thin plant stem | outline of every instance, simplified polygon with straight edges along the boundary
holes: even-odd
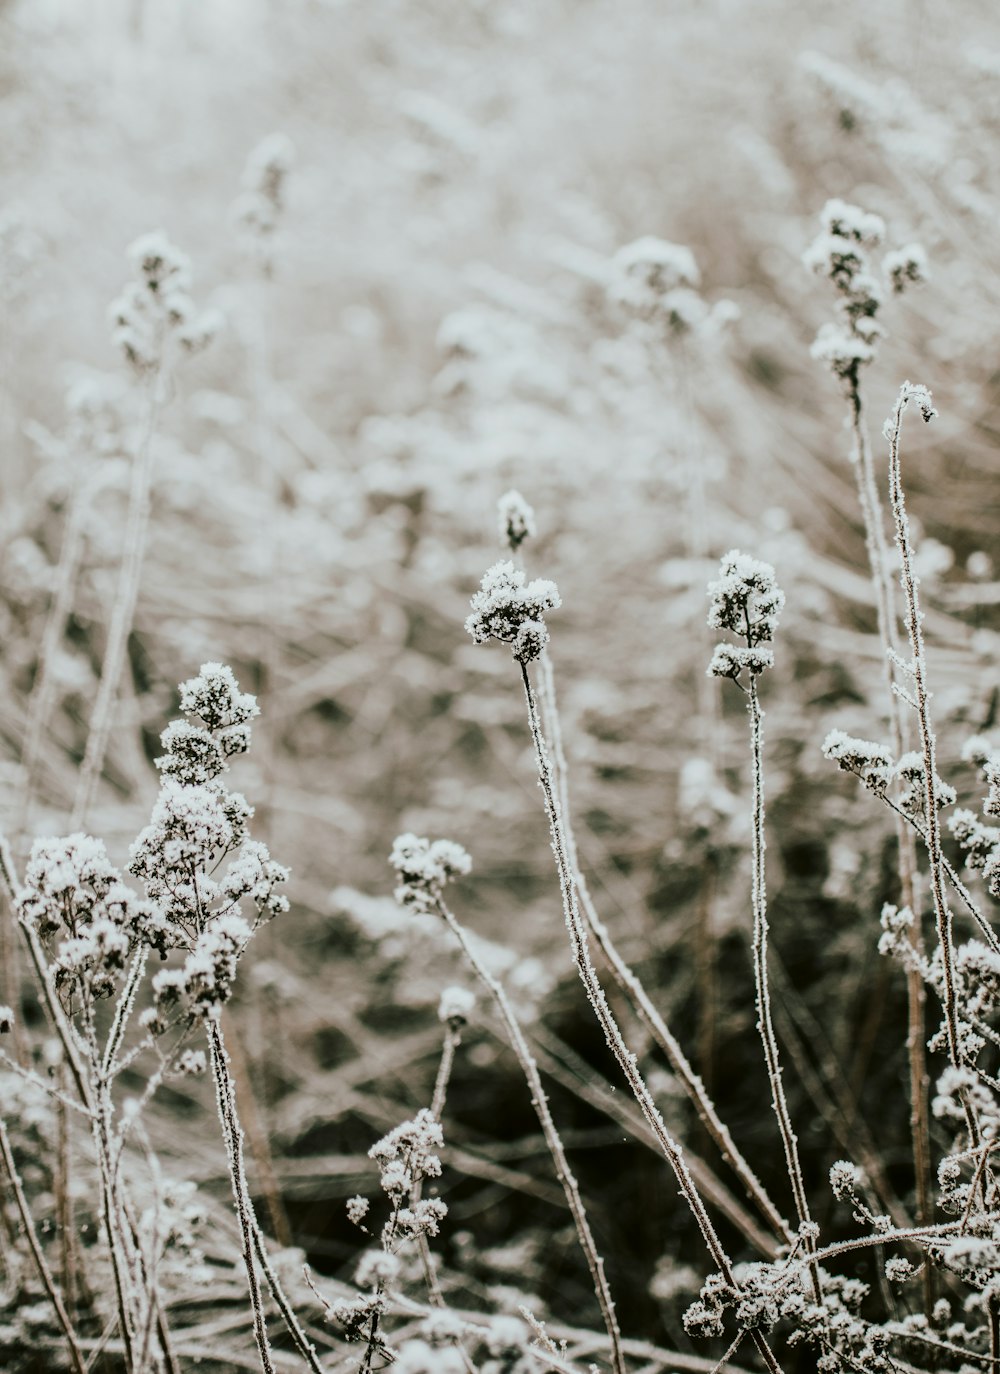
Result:
[[[810,1227],[811,1219],[797,1143],[784,1090],[778,1045],[773,1025],[767,967],[768,925],[766,890],[766,872],[765,797],[763,763],[763,713],[760,708],[756,677],[751,675],[746,698],[750,718],[753,777],[752,870],[753,956],[759,1033],[762,1039],[774,1113],[777,1120],[799,1223]],[[821,1302],[821,1289],[817,1266],[811,1261],[810,1268],[816,1300]],[[815,1249],[813,1241],[807,1238],[807,1249]]]
[[[603,1261],[597,1249],[577,1182],[567,1160],[559,1133],[551,1114],[537,1066],[528,1046],[515,1013],[503,986],[489,971],[476,954],[463,927],[439,895],[434,906],[454,936],[471,968],[493,999],[506,1028],[510,1042],[529,1087],[533,1106],[570,1210],[595,1288],[595,1292],[612,1347],[612,1361],[616,1374],[625,1374],[626,1369],[614,1302],[607,1283]]]
[[[37,1236],[27,1200],[16,1166],[5,1123],[0,1114],[0,1153],[21,1221],[22,1229],[27,1241],[40,1280],[65,1336],[72,1364],[77,1374],[86,1374],[86,1364],[73,1327]]]
[[[226,1148],[235,1206],[240,1226],[241,1244],[252,1311],[255,1340],[264,1374],[275,1374],[254,1255],[256,1247],[254,1240],[255,1218],[245,1172],[243,1152],[243,1135],[237,1115],[235,1089],[219,1023],[210,1020],[206,1027],[215,1084],[217,1100]]]
[[[927,850],[938,940],[941,949],[944,980],[944,1000],[949,1056],[955,1068],[961,1063],[957,1018],[951,914],[944,893],[935,739],[930,718],[925,652],[917,580],[913,568],[913,560],[901,473],[900,444],[902,417],[911,395],[909,384],[903,384],[887,430],[890,446],[889,491],[901,568],[901,583],[904,595],[907,629],[913,656],[912,669],[919,732],[924,765],[925,817],[925,845]]]
[[[151,371],[147,384],[145,413],[141,440],[133,462],[124,546],[115,596],[111,611],[100,679],[75,796],[70,829],[74,831],[84,826],[102,772],[137,601],[149,518],[153,467],[153,440],[159,406],[160,369],[159,362]]]
[[[882,646],[883,668],[886,680],[888,708],[895,757],[903,754],[905,734],[900,699],[895,690],[894,653],[896,642],[893,588],[882,504],[878,492],[862,393],[855,377],[849,395],[852,442],[852,464],[855,471],[872,582],[875,593],[877,626]],[[907,1034],[906,1045],[909,1077],[910,1123],[919,1221],[928,1222],[932,1215],[932,1204],[927,1072],[925,1042],[925,993],[923,983],[915,969],[906,970],[907,1010]],[[914,840],[903,819],[897,811],[895,823],[902,903],[919,919],[917,896],[917,866]],[[918,927],[909,935],[916,951],[922,946]],[[932,1300],[929,1271],[925,1283],[928,1306]]]
[[[712,1257],[725,1281],[735,1289],[739,1289],[730,1261],[690,1174],[681,1147],[670,1134],[609,1006],[593,965],[586,926],[581,915],[573,872],[567,851],[547,746],[542,732],[536,700],[526,664],[521,661],[520,667],[546,813],[548,821],[572,955],[586,993],[607,1041],[674,1175]],[[755,1331],[749,1334],[767,1368],[774,1374],[780,1374],[781,1368],[761,1332]]]
[[[675,1075],[692,1103],[705,1130],[736,1174],[747,1193],[780,1240],[792,1242],[794,1234],[731,1136],[728,1128],[720,1117],[702,1079],[696,1072],[634,971],[621,955],[597,910],[580,865],[568,798],[567,769],[550,659],[546,651],[540,659],[539,700],[544,712],[547,737],[552,741],[561,816],[568,857],[573,870],[578,896],[590,929],[618,987],[628,1000],[667,1059]]]

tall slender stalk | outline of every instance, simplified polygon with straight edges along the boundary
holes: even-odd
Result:
[[[37,1236],[30,1210],[16,1166],[9,1138],[2,1114],[0,1114],[0,1154],[21,1221],[22,1230],[26,1239],[40,1280],[65,1336],[72,1364],[76,1374],[87,1374],[87,1367],[75,1332]]]
[[[526,662],[519,663],[536,757],[573,959],[589,1000],[608,1043],[675,1177],[715,1263],[726,1283],[739,1290],[730,1259],[719,1238],[689,1171],[681,1148],[670,1134],[608,1004],[591,959],[587,929],[580,912],[577,892],[560,816],[552,770]],[[771,1374],[780,1374],[781,1367],[760,1331],[751,1331],[750,1336]]]
[[[850,385],[849,408],[852,442],[852,460],[864,525],[869,567],[875,595],[877,626],[882,648],[882,660],[887,692],[887,704],[895,758],[904,753],[905,737],[901,700],[895,689],[896,618],[893,610],[894,596],[882,503],[879,496],[861,386],[855,373]],[[925,988],[917,968],[906,969],[907,1008],[907,1050],[910,1108],[910,1123],[919,1221],[926,1224],[932,1217],[932,1198],[928,1103],[928,1081],[925,1044]],[[895,819],[901,900],[918,918],[916,849],[913,835],[898,810]],[[921,946],[919,927],[913,927],[909,938],[918,951]],[[929,1307],[931,1277],[929,1267],[925,1273],[926,1295]]]
[[[765,802],[763,760],[763,714],[760,707],[755,676],[751,674],[747,693],[750,721],[753,776],[752,871],[753,951],[758,1027],[763,1044],[774,1113],[778,1123],[796,1210],[800,1224],[811,1228],[811,1219],[795,1134],[784,1090],[778,1045],[773,1026],[767,966],[768,925],[766,891],[766,867]],[[821,1289],[817,1265],[810,1261],[811,1278],[817,1302],[821,1302]],[[813,1239],[807,1239],[808,1250],[815,1249]]]
[[[153,440],[158,412],[161,368],[158,364],[151,369],[146,383],[145,410],[140,441],[132,466],[129,500],[124,546],[115,596],[111,611],[100,679],[75,796],[70,829],[75,831],[84,825],[104,764],[116,702],[137,602],[149,519],[153,468]]]
[[[702,1079],[695,1071],[638,977],[621,955],[597,910],[580,865],[569,803],[567,769],[550,657],[546,651],[539,661],[539,701],[544,717],[547,738],[552,741],[553,766],[567,851],[579,899],[589,926],[617,985],[628,1000],[667,1059],[676,1077],[694,1106],[700,1121],[724,1158],[731,1166],[762,1215],[780,1240],[790,1242],[795,1238],[792,1231],[740,1150],[719,1115]]]
[[[531,1093],[531,1100],[570,1210],[595,1288],[595,1292],[611,1344],[612,1360],[616,1374],[625,1374],[626,1369],[614,1303],[606,1278],[603,1261],[597,1249],[576,1179],[567,1160],[559,1133],[551,1114],[537,1066],[503,986],[489,971],[472,948],[464,929],[439,895],[434,900],[435,908],[455,937],[467,961],[494,1001],[506,1028],[507,1034]]]
[[[275,1374],[255,1259],[258,1243],[255,1239],[256,1221],[245,1172],[243,1149],[243,1134],[237,1115],[234,1086],[220,1027],[216,1021],[210,1020],[206,1026],[219,1112],[227,1154],[234,1200],[240,1227],[242,1251],[253,1318],[254,1333],[263,1374]]]

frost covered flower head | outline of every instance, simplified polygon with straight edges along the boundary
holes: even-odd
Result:
[[[891,751],[884,745],[850,736],[840,729],[834,729],[829,732],[822,746],[822,752],[826,758],[837,763],[840,768],[855,775],[875,795],[884,796],[894,772],[894,764]]]
[[[464,625],[476,644],[482,644],[493,638],[511,644],[515,657],[523,663],[538,656],[548,639],[544,618],[545,612],[559,607],[561,603],[556,583],[546,579],[536,579],[527,583],[524,571],[507,560],[497,563],[484,574],[480,589],[471,599],[471,612]]]
[[[885,254],[882,263],[882,270],[894,294],[901,295],[913,285],[919,285],[928,281],[930,276],[926,253],[922,246],[915,242]]]
[[[273,246],[286,206],[287,183],[295,158],[294,144],[283,133],[272,133],[260,142],[249,155],[243,175],[243,191],[234,204],[232,213],[240,232],[241,243],[248,253],[259,261],[267,276],[273,271]]]
[[[142,236],[130,245],[128,255],[133,271],[133,279],[111,305],[112,340],[122,351],[126,359],[137,373],[144,374],[157,369],[163,360],[167,343],[172,341],[187,352],[201,351],[218,332],[221,322],[217,311],[198,312],[188,292],[190,281],[190,261],[160,230]]]
[[[681,288],[696,289],[700,283],[700,275],[694,257],[689,248],[654,236],[644,236],[619,249],[612,262],[612,295],[622,304],[644,318],[654,317],[662,312],[671,293]]]
[[[466,1024],[475,1006],[475,995],[468,989],[458,986],[449,986],[442,991],[438,1008],[438,1017],[441,1022],[447,1024],[453,1029],[457,1029]]]
[[[708,671],[710,675],[737,679],[745,669],[753,678],[773,664],[773,652],[761,646],[771,641],[785,600],[783,592],[777,587],[773,566],[733,549],[721,560],[719,577],[708,585],[710,604],[708,620],[709,627],[731,631],[744,639],[744,645],[719,644],[716,648]]]
[[[400,904],[425,909],[441,894],[446,884],[455,877],[467,875],[471,870],[471,858],[461,846],[450,840],[433,841],[406,832],[395,839],[389,861],[400,879],[395,895]]]
[[[498,499],[498,526],[501,541],[512,553],[516,553],[524,541],[535,536],[536,532],[535,516],[532,508],[517,490],[511,489]]]

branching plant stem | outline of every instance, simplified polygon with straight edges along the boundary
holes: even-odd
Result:
[[[541,657],[538,694],[548,739],[552,741],[555,774],[567,852],[574,875],[579,900],[590,929],[618,987],[629,1001],[666,1058],[697,1113],[700,1121],[726,1161],[730,1164],[746,1191],[780,1241],[792,1243],[794,1234],[731,1136],[728,1128],[720,1117],[702,1079],[696,1072],[634,971],[621,955],[597,910],[580,865],[568,798],[567,767],[563,747],[551,662],[547,653]]]
[[[548,750],[542,731],[537,704],[526,664],[520,663],[520,667],[538,768],[569,936],[572,956],[589,1000],[608,1043],[665,1157],[670,1165],[712,1257],[726,1283],[739,1290],[730,1259],[719,1238],[689,1171],[680,1146],[671,1136],[632,1054],[611,1011],[593,965],[586,926],[581,916],[574,876],[567,850]],[[749,1334],[770,1373],[780,1374],[781,1368],[762,1333],[755,1331]]]

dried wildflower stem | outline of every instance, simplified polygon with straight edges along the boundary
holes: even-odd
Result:
[[[907,629],[913,656],[912,669],[918,724],[924,763],[926,820],[924,837],[927,850],[938,940],[941,948],[944,979],[944,998],[949,1054],[953,1066],[958,1067],[961,1061],[958,1033],[951,917],[944,891],[936,764],[936,744],[930,718],[924,643],[917,582],[913,569],[912,550],[901,475],[900,446],[902,415],[912,395],[910,383],[903,384],[887,428],[890,447],[889,491],[901,568],[901,583],[904,595]]]
[[[118,1176],[114,1157],[112,1121],[113,1109],[108,1080],[103,1070],[94,1024],[92,1003],[85,997],[81,1000],[89,1059],[89,1081],[93,1096],[91,1123],[95,1154],[100,1178],[102,1219],[108,1243],[120,1329],[127,1370],[142,1374],[141,1367],[135,1362],[135,1342],[138,1323],[137,1307],[139,1270],[137,1236],[127,1225],[118,1189]]]
[[[85,822],[103,767],[113,719],[116,701],[137,601],[149,517],[153,466],[153,440],[159,406],[160,366],[158,361],[151,369],[147,384],[142,435],[132,468],[124,548],[114,602],[112,606],[96,701],[93,710],[73,808],[70,830],[79,829]]]
[[[293,1308],[271,1263],[263,1233],[254,1214],[253,1219],[253,1238],[255,1250],[271,1294],[295,1346],[314,1374],[324,1374],[316,1352],[295,1315]]]
[[[542,732],[536,700],[526,663],[519,662],[534,746],[573,959],[590,1002],[607,1041],[674,1175],[713,1259],[725,1281],[738,1291],[739,1287],[729,1258],[718,1236],[689,1171],[681,1148],[670,1134],[609,1007],[592,962],[586,926],[581,916],[576,887],[566,845],[547,746]],[[749,1333],[767,1368],[774,1374],[780,1374],[781,1368],[764,1337],[757,1330]]]
[[[86,1374],[87,1367],[73,1327],[39,1241],[21,1181],[19,1177],[4,1120],[0,1114],[0,1153],[21,1221],[21,1226],[29,1247],[40,1280],[65,1336],[72,1364],[77,1374]]]
[[[797,1215],[800,1223],[809,1227],[811,1219],[798,1150],[797,1138],[793,1128],[783,1086],[779,1051],[772,1018],[767,967],[768,925],[766,891],[766,872],[765,797],[763,763],[763,714],[760,707],[756,676],[751,674],[747,695],[747,705],[750,718],[753,779],[752,867],[753,955],[758,1021],[772,1097],[772,1105],[778,1124]],[[816,1300],[821,1302],[821,1288],[816,1264],[810,1260],[810,1269]],[[807,1239],[807,1250],[815,1249],[813,1240]]]
[[[606,1278],[603,1261],[597,1249],[576,1179],[568,1163],[559,1133],[551,1114],[537,1066],[503,986],[488,970],[474,951],[461,924],[439,895],[433,898],[436,909],[455,937],[473,971],[492,997],[505,1025],[510,1042],[529,1087],[533,1106],[567,1201],[590,1272],[606,1329],[611,1343],[612,1363],[617,1374],[625,1374],[626,1369],[614,1303]]]
[[[57,680],[54,668],[73,603],[83,545],[84,518],[90,498],[91,482],[84,480],[76,484],[62,542],[55,586],[38,652],[37,670],[29,701],[24,744],[21,755],[21,766],[24,778],[14,835],[18,847],[22,841],[36,786],[38,763],[42,744],[55,702]]]
[[[440,1122],[448,1089],[456,1051],[461,1041],[461,1028],[449,1024],[446,1028],[432,1096],[430,1111],[434,1120]],[[422,1233],[417,1238],[418,1249],[431,1303],[439,1308],[443,1308],[445,1304],[433,1265],[430,1249],[426,1235]],[[411,1188],[409,1202],[410,1209],[415,1210],[422,1196],[423,1177],[418,1177]]]
[[[647,993],[641,981],[619,952],[596,908],[580,866],[568,798],[567,769],[550,659],[546,652],[539,660],[539,701],[543,712],[547,738],[552,741],[555,777],[566,847],[580,903],[590,928],[616,983],[662,1051],[696,1111],[700,1121],[726,1161],[730,1164],[746,1191],[778,1238],[789,1243],[794,1239],[794,1234],[741,1152],[721,1118],[702,1080],[692,1066]]]
[[[255,1264],[255,1218],[245,1172],[243,1153],[243,1135],[237,1115],[235,1091],[220,1027],[217,1021],[209,1019],[206,1027],[224,1141],[226,1148],[235,1205],[240,1226],[242,1251],[253,1318],[254,1333],[262,1368],[265,1374],[275,1374],[267,1331],[260,1287]]]
[[[249,1067],[238,1036],[232,1035],[230,1039],[229,1053],[238,1093],[242,1096],[244,1107],[243,1118],[260,1189],[263,1194],[273,1234],[280,1245],[288,1247],[292,1244],[291,1229],[283,1204],[275,1172],[273,1159],[266,1131],[263,1127]],[[228,1016],[223,1011],[223,1019],[228,1023]]]
[[[859,380],[855,371],[849,389],[852,456],[864,526],[870,572],[875,594],[877,624],[881,645],[895,758],[901,757],[904,751],[904,732],[901,701],[895,690],[893,655],[896,645],[893,587],[882,506],[875,477],[873,457]],[[928,1222],[932,1215],[931,1171],[925,1038],[925,992],[923,982],[915,968],[906,969],[907,1007],[907,1043],[911,1133],[919,1221]],[[917,915],[916,885],[917,867],[914,840],[899,810],[895,822],[902,903]],[[915,949],[919,950],[921,942],[918,928],[910,936]]]

